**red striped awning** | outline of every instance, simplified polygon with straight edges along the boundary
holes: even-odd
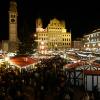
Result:
[[[100,75],[100,70],[84,70],[84,74],[93,75]]]

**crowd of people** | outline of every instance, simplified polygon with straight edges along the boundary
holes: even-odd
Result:
[[[20,72],[18,68],[14,67],[12,67],[6,68],[6,66],[2,66],[0,69],[0,100],[77,100],[75,96],[76,95],[75,93],[77,89],[78,88],[74,87],[66,81],[66,76],[64,70],[63,72],[63,67],[66,63],[66,60],[58,56],[48,59],[42,59],[40,63],[36,65],[37,67],[37,69],[22,69]],[[80,100],[89,100],[91,99],[82,99],[85,97],[81,97],[87,95],[83,95],[81,96],[80,95]],[[85,90],[78,87],[79,90],[87,93]],[[77,98],[79,95],[80,94],[77,94]],[[93,93],[93,95],[91,97],[95,95]],[[92,99],[91,100],[95,100],[96,99]],[[99,100],[100,98],[98,99]]]

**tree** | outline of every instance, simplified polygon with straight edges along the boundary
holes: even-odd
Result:
[[[27,37],[23,39],[19,44],[19,49],[17,54],[22,55],[20,54],[25,54],[23,55],[28,54],[29,55],[34,53],[34,49],[36,48],[35,42],[32,37]]]
[[[19,49],[17,53],[17,54],[21,55],[22,54],[33,54],[34,52],[35,46],[36,48],[35,42],[33,37],[34,36],[30,34],[33,33],[28,31],[30,31],[29,27],[29,23],[26,17],[23,22],[22,28],[21,31],[20,39],[21,41],[19,44]]]

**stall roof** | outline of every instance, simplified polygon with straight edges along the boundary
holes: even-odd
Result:
[[[28,56],[17,56],[10,58],[10,62],[12,62],[12,63],[21,67],[26,67],[27,66],[38,62],[38,59],[35,59]]]
[[[84,70],[84,74],[93,75],[100,75],[100,70]]]

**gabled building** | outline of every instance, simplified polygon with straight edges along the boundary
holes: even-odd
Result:
[[[71,33],[67,31],[67,29],[65,27],[65,22],[63,21],[59,21],[59,20],[55,18],[51,20],[50,21],[50,22],[44,30],[43,26],[42,21],[40,18],[36,20],[36,33],[37,39],[36,39],[38,43],[38,48],[41,49],[48,49],[48,50],[53,49],[51,50],[58,49],[62,49],[71,48]],[[41,42],[42,44],[42,48],[41,47]]]

